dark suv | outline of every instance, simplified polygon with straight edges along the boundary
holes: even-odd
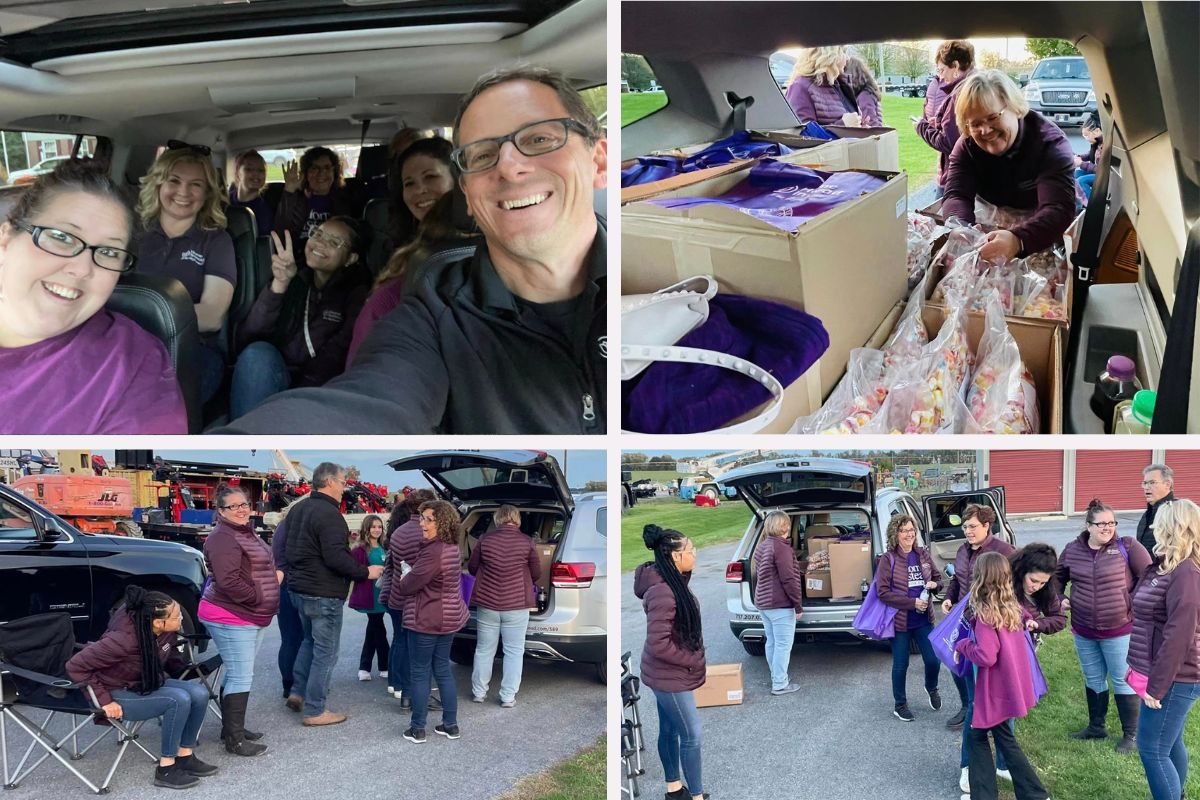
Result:
[[[110,612],[122,599],[127,586],[133,584],[168,594],[182,606],[185,632],[193,629],[197,605],[206,571],[200,551],[178,543],[113,536],[85,534],[5,484],[0,486],[0,624],[35,614],[58,611],[71,613],[77,642],[97,641],[107,627]]]

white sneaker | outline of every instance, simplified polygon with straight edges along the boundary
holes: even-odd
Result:
[[[971,795],[968,793],[960,795],[960,800],[972,800]]]
[[[384,670],[380,670],[378,674],[380,678],[387,678],[388,676],[388,671]]]
[[[371,681],[371,675],[369,671],[359,670],[358,673],[358,681]]]
[[[969,767],[963,767],[961,771],[959,786],[961,791],[969,793],[970,792],[969,776]],[[968,800],[969,800],[969,794],[968,795]]]
[[[997,776],[1002,779],[1011,782],[1012,780],[1011,774],[1009,770],[1005,770],[997,769],[996,772]]]

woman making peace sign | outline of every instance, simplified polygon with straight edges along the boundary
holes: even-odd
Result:
[[[307,240],[304,250],[307,266],[297,267],[291,232],[285,231],[282,239],[273,231],[272,282],[262,290],[239,332],[239,341],[244,346],[235,365],[230,398],[231,419],[242,416],[270,396],[291,387],[320,386],[342,371],[355,322],[371,286],[371,276],[364,263],[365,242],[358,221],[348,217],[335,217],[322,223]]]

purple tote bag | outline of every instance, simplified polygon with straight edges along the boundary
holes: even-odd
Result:
[[[963,678],[971,667],[970,661],[960,656],[956,657],[954,647],[959,639],[970,639],[973,635],[970,625],[963,617],[970,596],[969,591],[941,622],[935,625],[928,638],[934,652],[951,673]]]
[[[1032,682],[1036,698],[1039,699],[1048,693],[1048,685],[1041,669],[1036,653],[1032,638],[1028,630],[1024,630],[1025,638],[1027,644],[1031,670]]]
[[[898,609],[884,603],[879,597],[877,591],[876,578],[873,578],[862,605],[852,624],[854,629],[867,637],[877,640],[882,640],[894,638],[895,634],[894,622]],[[890,553],[888,555],[894,565],[894,555]]]
[[[475,583],[476,577],[468,573],[461,573],[461,582],[460,589],[463,599],[465,605],[469,606],[471,597]]]

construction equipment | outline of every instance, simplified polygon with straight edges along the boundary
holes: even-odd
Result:
[[[12,485],[15,489],[65,520],[84,533],[131,536],[141,538],[143,534],[140,526],[133,521],[133,495],[130,482],[123,478],[113,476],[42,474],[20,476]]]

